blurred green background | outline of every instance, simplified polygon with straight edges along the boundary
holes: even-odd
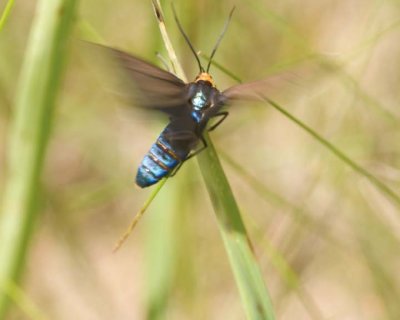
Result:
[[[80,1],[61,92],[58,98],[42,183],[39,216],[27,259],[22,288],[24,296],[45,319],[138,319],[147,318],[188,319],[244,319],[244,313],[220,237],[212,208],[195,160],[186,163],[178,174],[166,184],[127,242],[116,254],[112,254],[113,245],[152,191],[137,189],[134,182],[137,166],[167,122],[127,106],[119,97],[107,73],[78,39],[96,41],[128,51],[159,65],[155,52],[166,55],[150,1],[127,0],[105,1]],[[400,319],[399,233],[400,229],[400,210],[381,191],[283,115],[266,104],[248,104],[233,107],[226,122],[211,134],[241,209],[273,302],[277,319]],[[279,89],[272,97],[291,114],[299,118],[399,194],[400,98],[400,1],[388,0],[189,1],[175,0],[174,4],[183,25],[196,49],[208,55],[233,4],[237,10],[214,60],[244,81],[261,79],[278,70],[295,70],[299,61],[306,59],[325,70],[324,74],[307,75],[307,81]],[[5,187],[7,141],[20,71],[37,1],[17,1],[0,36],[0,195]],[[196,63],[174,23],[169,1],[162,1],[167,27],[189,80],[197,75]],[[237,82],[215,67],[210,70],[220,90]],[[9,315],[9,319],[24,319],[28,317],[22,306],[16,306]]]

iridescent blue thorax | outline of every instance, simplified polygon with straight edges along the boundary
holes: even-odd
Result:
[[[207,100],[208,100],[202,89],[200,87],[200,90],[196,92],[191,101],[192,107],[193,105],[192,117],[196,122],[200,122],[203,112],[207,107]]]
[[[207,103],[207,99],[202,90],[201,90],[197,92],[196,93],[194,97],[193,97],[191,101],[193,105],[195,110],[197,110],[197,111],[202,109],[205,107]]]
[[[203,72],[198,75],[194,81],[191,86],[191,94],[190,103],[192,106],[191,116],[196,123],[200,123],[203,119],[208,109],[214,105],[215,94],[217,91],[213,79],[207,72]]]

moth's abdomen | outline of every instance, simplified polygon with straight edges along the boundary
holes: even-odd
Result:
[[[163,136],[162,133],[157,140],[152,146],[142,161],[138,169],[136,177],[136,184],[142,188],[150,186],[156,183],[161,179],[170,173],[184,158],[178,156],[177,154]]]

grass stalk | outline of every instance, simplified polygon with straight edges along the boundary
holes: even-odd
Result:
[[[353,160],[337,147],[333,144],[324,138],[318,133],[299,119],[297,118],[277,103],[260,93],[258,93],[260,99],[270,105],[313,137],[322,145],[330,151],[334,155],[354,170],[354,171],[368,179],[373,185],[387,196],[398,209],[400,209],[400,196],[393,190],[379,179]],[[226,68],[219,64],[213,61],[212,64],[226,74],[239,83],[243,81],[238,77],[230,72],[226,73]]]
[[[182,79],[185,80],[186,78],[182,68],[179,63],[175,52],[173,48],[167,32],[160,4],[158,0],[152,0],[152,2],[156,17],[158,21],[159,28],[162,36],[171,61],[173,71]],[[131,222],[126,231],[122,235],[115,245],[113,250],[114,252],[118,251],[130,235],[137,224],[153,201],[161,190],[165,183],[168,177],[161,180],[157,186],[152,192],[139,211],[134,217]],[[93,30],[88,23],[81,24],[81,29],[86,33],[94,34],[97,39],[102,40]]]
[[[272,304],[259,267],[255,258],[252,247],[239,211],[236,201],[212,143],[207,134],[204,134],[205,138],[209,147],[198,156],[199,165],[217,217],[221,234],[230,262],[246,314],[248,319],[274,319]],[[172,62],[175,66],[175,70],[182,70],[179,61],[177,59],[166,30],[163,17],[158,2],[153,1],[157,17],[162,28],[160,28],[167,51]],[[186,80],[182,71],[176,73],[177,75]]]
[[[5,289],[5,290],[10,298],[13,302],[18,308],[21,312],[21,313],[25,315],[26,319],[37,320],[47,320],[49,319],[43,311],[42,309],[37,306],[29,296],[25,293],[23,289],[14,283],[10,281]]]
[[[17,282],[22,269],[30,238],[36,218],[38,200],[40,193],[40,178],[48,139],[49,139],[52,115],[65,61],[66,53],[65,47],[71,30],[77,0],[56,0],[52,1],[40,0],[37,6],[37,14],[34,20],[32,29],[19,82],[14,115],[8,148],[8,173],[3,201],[2,212],[0,219],[0,280],[0,288],[7,288],[12,282]],[[5,291],[1,289],[0,296],[0,320],[5,317],[9,299]]]
[[[205,138],[208,144],[208,148],[198,156],[198,160],[202,174],[218,220],[218,224],[236,281],[248,319],[274,319],[272,304],[259,267],[255,258],[251,243],[246,231],[239,209],[216,152],[207,134],[205,134]]]
[[[246,0],[255,13],[264,17],[271,25],[277,31],[290,42],[296,45],[305,56],[314,56],[319,64],[321,66],[328,71],[334,71],[341,80],[346,89],[352,88],[353,91],[362,98],[366,105],[372,107],[377,114],[385,119],[397,124],[398,120],[398,114],[394,112],[388,107],[384,105],[360,86],[359,82],[350,75],[343,67],[343,66],[327,56],[316,53],[309,41],[298,32],[298,28],[296,28],[285,18],[276,13],[263,3],[258,1],[257,2]],[[364,43],[355,45],[355,48],[361,48],[366,45]],[[392,28],[387,28],[388,31],[393,30]],[[370,44],[374,42],[370,40]]]
[[[181,79],[187,83],[187,78],[180,63],[178,59],[175,51],[170,40],[166,27],[163,14],[161,5],[159,0],[152,0],[153,6],[158,23],[161,35],[171,63],[173,72]]]
[[[337,157],[349,166],[355,171],[360,174],[366,178],[387,196],[396,205],[399,210],[400,207],[400,196],[398,195],[390,188],[376,177],[362,167],[350,158],[343,152],[304,123],[298,119],[288,112],[277,103],[269,99],[262,95],[263,100],[267,102],[278,111],[295,123],[309,134],[330,151]]]
[[[177,214],[177,208],[182,195],[181,183],[186,183],[179,178],[169,181],[169,187],[162,190],[159,194],[153,206],[152,214],[147,217],[146,226],[146,287],[146,320],[154,320],[165,319],[169,303],[176,284],[178,263],[178,245],[182,237],[180,233],[182,227],[184,227]]]
[[[172,294],[176,285],[176,281],[178,265],[178,245],[182,240],[182,236],[180,228],[184,227],[177,214],[177,208],[181,198],[183,188],[181,176],[172,180],[169,180],[169,188],[165,188],[157,187],[152,193],[148,203],[152,202],[157,194],[157,200],[154,204],[154,209],[149,217],[146,225],[147,229],[146,236],[146,268],[147,272],[146,289],[146,319],[151,320],[165,319]],[[163,16],[159,2],[153,1],[153,6],[158,23],[159,29],[163,37],[168,37],[165,26]],[[177,63],[176,55],[171,58],[172,70],[184,77],[183,71]],[[168,178],[164,178],[158,185],[164,185]],[[170,52],[173,50],[172,45],[166,49]]]
[[[148,198],[145,202],[142,207],[132,220],[127,229],[122,235],[115,245],[113,252],[114,252],[118,251],[128,238],[139,221],[147,210],[150,205],[158,194],[164,185],[166,183],[167,179],[162,179],[157,185],[155,189],[153,190]]]
[[[12,8],[14,4],[15,0],[9,0],[6,5],[2,14],[0,18],[0,32],[1,32],[3,28],[11,13]]]

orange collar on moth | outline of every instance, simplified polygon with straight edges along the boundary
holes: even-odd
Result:
[[[213,79],[210,74],[205,72],[202,72],[196,77],[195,82],[202,81],[204,81],[210,83],[212,87],[215,87],[215,84]]]

